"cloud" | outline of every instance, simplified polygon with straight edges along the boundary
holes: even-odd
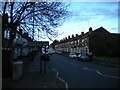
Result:
[[[77,5],[75,8],[75,10],[74,8],[72,12],[73,21],[87,21],[93,19],[98,19],[102,17],[109,18],[115,17],[118,16],[118,7],[117,9],[118,4],[116,3],[89,3],[91,4],[87,3],[81,3],[78,7],[77,9]],[[78,4],[75,3],[74,7],[76,5]],[[90,4],[87,6],[85,5]]]
[[[92,19],[88,21],[94,21],[98,19]]]
[[[120,28],[111,28],[111,30],[114,30],[112,31],[116,30],[120,29]]]
[[[85,22],[78,22],[80,23],[76,23],[71,25],[72,24],[65,26],[63,26],[59,28],[56,28],[56,30],[61,30],[65,29],[63,30],[70,28],[78,26],[84,23],[87,23]]]
[[[109,15],[109,17],[113,16],[117,16],[118,15],[117,12],[118,14],[118,9],[114,9],[112,10],[104,8],[94,8],[90,10],[93,11],[94,11],[96,15],[103,15],[108,17]]]
[[[117,28],[110,28],[111,30],[111,32],[116,33],[120,33],[120,27],[115,27]]]
[[[69,0],[67,1],[76,2],[118,2],[120,0]]]
[[[72,22],[81,22],[85,21],[85,22],[89,20],[97,19],[97,17],[99,16],[90,14],[86,13],[88,14],[84,13],[82,13],[78,14],[80,13],[76,14],[78,13],[74,14],[70,20],[72,20]],[[73,13],[74,13],[74,12],[73,11]]]

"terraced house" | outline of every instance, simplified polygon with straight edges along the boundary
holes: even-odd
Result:
[[[92,30],[92,27],[90,27],[88,32],[85,33],[83,32],[82,31],[80,35],[76,34],[75,37],[73,34],[72,37],[68,36],[68,38],[66,37],[61,40],[60,41],[60,42],[54,47],[58,50],[68,53],[73,52],[78,54],[79,53],[88,54],[92,52],[93,52],[97,55],[104,56],[111,56],[109,55],[117,56],[119,55],[118,50],[120,50],[119,46],[120,44],[120,43],[118,43],[120,39],[120,34],[111,33],[107,31],[107,30],[102,27],[99,28],[95,30]]]
[[[34,51],[36,51],[33,49],[39,50],[35,48],[37,47],[28,46],[30,42],[34,42],[33,41],[31,37],[30,38],[27,32],[22,33],[24,32],[22,32],[23,30],[19,28],[17,28],[17,30],[15,32],[15,37],[12,42],[12,46],[10,45],[11,41],[11,37],[10,32],[11,34],[13,30],[11,29],[9,24],[8,23],[8,15],[6,14],[2,16],[2,20],[3,18],[2,23],[3,23],[2,26],[2,64],[3,76],[9,77],[10,75],[10,78],[12,74],[12,70],[13,62],[18,60],[21,58],[19,57],[24,57],[28,55]]]

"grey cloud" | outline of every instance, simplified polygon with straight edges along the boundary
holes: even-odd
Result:
[[[89,13],[93,13],[90,15],[111,15],[109,16],[113,15],[117,15],[118,11],[118,9],[111,10],[110,8],[106,9],[108,8],[101,8],[102,6],[99,8],[100,7],[96,8],[89,8],[85,7],[87,8],[83,7],[78,10],[72,12],[76,14],[74,15],[78,14],[82,14],[83,13],[87,15]],[[119,10],[120,10],[120,9],[119,8]]]
[[[118,28],[111,28],[111,30],[118,30]]]
[[[93,11],[97,14],[103,15],[106,16],[117,16],[118,15],[117,12],[118,14],[118,9],[112,10],[104,8],[94,8],[90,10]]]
[[[118,16],[118,9],[112,10],[104,8],[81,8],[78,10],[73,11],[72,16],[74,19],[72,20],[83,21],[87,21],[92,19],[96,19],[100,17],[100,16],[109,17],[111,18],[114,17]]]
[[[76,11],[73,11],[73,15],[72,15],[73,20],[75,20],[76,21],[77,20],[77,21],[87,21],[92,19],[96,19],[99,16],[99,14],[93,13],[92,12],[88,12],[88,11],[85,12],[85,11],[82,11],[82,10],[76,10]],[[88,12],[88,13],[87,12]]]

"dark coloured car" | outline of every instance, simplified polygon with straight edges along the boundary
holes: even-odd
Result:
[[[50,60],[48,52],[45,53],[44,50],[41,55],[41,60],[44,61],[49,61]]]
[[[79,54],[77,58],[79,60],[85,61],[89,61],[90,59],[88,55],[84,54]]]
[[[60,51],[56,51],[57,54],[62,55],[62,52]]]
[[[90,52],[89,55],[90,60],[94,59],[93,58],[94,55],[95,57],[96,53],[94,52]]]

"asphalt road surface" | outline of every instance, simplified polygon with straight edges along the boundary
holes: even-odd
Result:
[[[84,62],[78,61],[74,59],[70,59],[70,58],[64,55],[62,55],[54,54],[50,56],[50,62],[48,64],[48,68],[51,68],[52,71],[56,73],[56,82],[59,87],[68,89],[69,88],[119,88],[120,80],[118,72],[119,69],[117,69],[113,67],[109,67],[96,64],[95,64],[91,62]]]

